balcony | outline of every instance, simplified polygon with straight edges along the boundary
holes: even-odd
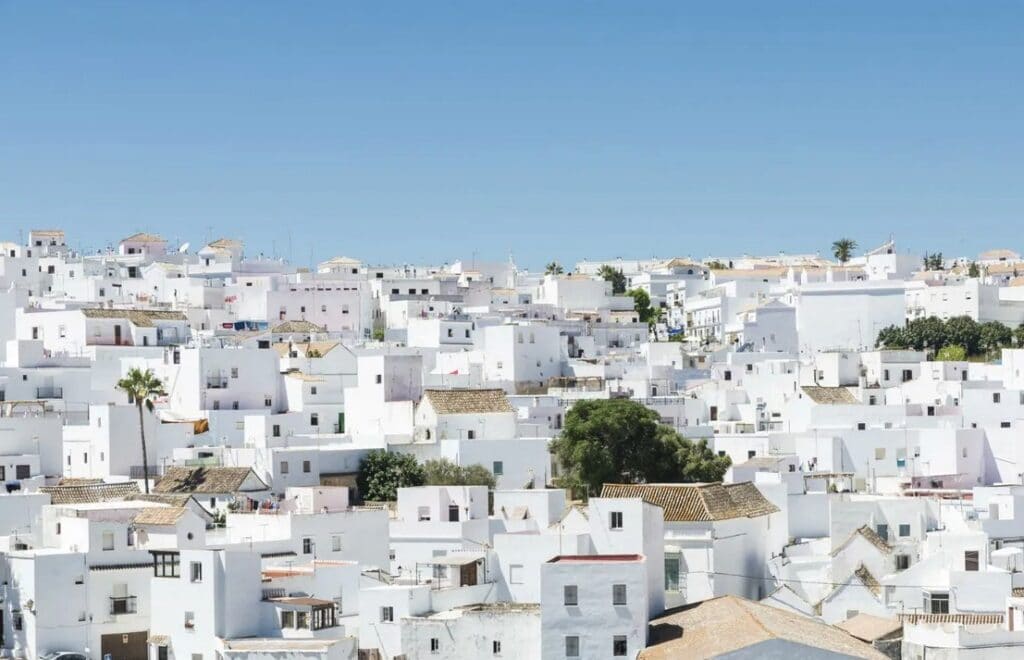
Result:
[[[206,380],[206,389],[226,389],[228,386],[228,378],[225,376],[209,376]]]
[[[137,611],[136,596],[125,596],[123,597],[110,597],[110,615],[116,615],[135,614]]]
[[[63,399],[63,387],[47,386],[45,387],[36,387],[36,399]]]

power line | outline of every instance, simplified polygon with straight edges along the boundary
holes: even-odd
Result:
[[[734,577],[752,580],[756,580],[776,582],[808,584],[831,586],[843,586],[848,584],[848,581],[839,582],[810,580],[787,578],[780,578],[773,576],[765,577],[723,572],[715,571],[688,571],[688,575],[700,574],[704,575]],[[897,585],[879,585],[906,588],[916,588],[928,590],[943,590],[949,588],[945,586],[934,586],[907,584],[901,584]]]

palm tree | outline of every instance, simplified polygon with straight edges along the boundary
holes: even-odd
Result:
[[[548,263],[545,269],[545,275],[556,275],[564,273],[564,269],[557,261],[553,261]]]
[[[857,244],[855,240],[848,238],[842,238],[833,242],[832,248],[835,258],[839,261],[840,265],[844,265],[849,261],[852,256],[853,251],[857,248]]]
[[[143,405],[151,412],[153,411],[153,397],[166,395],[162,382],[155,375],[151,369],[142,370],[138,368],[131,368],[125,377],[118,381],[116,387],[128,394],[130,402],[134,403],[138,408],[143,467],[144,484],[145,492],[149,494],[149,469],[144,428]]]

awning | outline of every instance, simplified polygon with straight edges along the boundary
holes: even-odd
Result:
[[[162,635],[150,634],[147,640],[148,644],[160,647],[168,647],[170,642],[170,635]]]

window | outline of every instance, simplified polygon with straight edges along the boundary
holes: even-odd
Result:
[[[272,405],[272,398],[270,397],[265,397],[264,402],[265,407],[271,407]]]
[[[910,563],[910,559],[909,555],[904,554],[896,555],[896,570],[899,571],[905,570],[909,567]]]
[[[664,556],[665,572],[665,591],[680,591],[680,563],[681,555],[677,552],[667,552]]]
[[[394,613],[393,612],[393,607],[389,606],[385,606],[380,608],[380,621],[389,623],[393,622]]]
[[[288,474],[289,472],[289,463],[286,461],[280,461],[280,473],[283,474]]]
[[[294,611],[284,610],[281,613],[281,628],[294,628]]]
[[[866,430],[866,423],[862,422],[858,422],[857,425],[857,430]]]
[[[311,413],[310,418],[310,425],[315,427],[318,426],[319,419],[318,414],[319,413]]]
[[[524,584],[523,565],[517,564],[511,564],[509,567],[509,584]]]
[[[303,554],[312,554],[313,550],[313,541],[311,537],[304,537],[302,540],[302,550]]]
[[[579,636],[565,636],[565,653],[566,657],[573,658],[579,657]]]
[[[376,384],[381,384],[382,382],[382,376],[381,374],[377,374],[375,377],[375,380]]]
[[[111,531],[106,531],[102,533],[102,549],[105,551],[110,551],[114,550],[114,533]]]
[[[492,643],[492,655],[501,655],[501,642],[498,640],[494,640]]]
[[[430,638],[430,649],[431,653],[438,653],[440,649],[440,643],[439,638]]]
[[[175,578],[179,577],[179,553],[175,552],[152,552],[154,564],[154,577],[169,578]]]
[[[473,430],[468,430],[467,433],[467,439],[475,439],[475,431]]]
[[[979,552],[975,550],[973,551],[965,551],[964,556],[964,571],[979,571]]]
[[[909,524],[900,524],[898,529],[899,537],[909,537],[911,532]]]
[[[280,425],[276,424],[272,426],[272,437],[280,437],[281,432],[281,428]]]
[[[308,474],[311,470],[311,462],[308,460],[304,460],[302,466],[303,472]]]
[[[622,529],[623,525],[623,515],[621,511],[611,511],[610,514],[609,528],[614,530],[617,529]]]
[[[431,515],[430,508],[426,506],[419,506],[418,509],[418,521],[431,521]]]
[[[1001,394],[997,392],[992,394],[992,397],[993,403],[1000,403],[1001,399]]]
[[[194,583],[202,582],[202,564],[199,562],[192,561],[194,562],[190,562],[190,581]]]
[[[190,611],[184,611],[184,627],[187,629],[194,629],[195,625],[195,617],[194,612]]]
[[[310,391],[311,395],[317,395],[317,387],[315,386],[311,386]]]
[[[494,461],[492,464],[492,473],[496,476],[503,476],[503,461]]]
[[[886,455],[886,448],[876,448],[874,454],[875,452],[875,460],[884,460]]]
[[[563,588],[563,604],[566,606],[578,606],[578,589],[576,585],[565,585]]]
[[[134,529],[128,528],[126,531],[126,545],[130,547],[135,546],[135,536]]]
[[[888,539],[888,524],[876,524],[876,534],[884,540]]]
[[[237,379],[239,374],[239,371],[237,367],[232,367],[230,370],[230,377],[233,379]]]
[[[19,464],[15,466],[16,478],[18,480],[30,478],[30,466],[26,464]]]
[[[949,592],[924,592],[924,612],[934,614],[949,614]]]
[[[626,584],[614,584],[612,587],[612,604],[616,606],[623,606],[627,604],[626,591]]]
[[[628,652],[628,646],[627,637],[624,635],[617,635],[613,637],[613,656],[619,657],[620,656],[626,656]]]
[[[342,536],[337,534],[331,536],[332,548],[332,552],[340,552],[342,549]]]

